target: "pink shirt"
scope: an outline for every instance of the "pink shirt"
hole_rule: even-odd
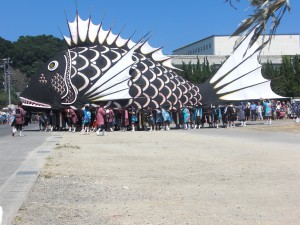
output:
[[[16,124],[20,125],[18,124],[22,124],[24,123],[24,119],[26,112],[22,107],[17,107],[16,111],[18,109],[20,110],[20,114],[16,114],[15,112],[15,114],[16,120],[15,118]]]
[[[78,118],[77,115],[73,109],[70,109],[70,114],[72,118],[72,123],[75,124],[78,122]]]
[[[98,108],[96,116],[97,123],[99,126],[104,125],[104,115],[106,115],[106,113],[103,107],[99,107],[101,108]]]

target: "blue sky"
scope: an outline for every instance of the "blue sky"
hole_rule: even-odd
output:
[[[150,31],[152,36],[149,42],[154,47],[158,47],[165,46],[163,50],[164,54],[171,54],[173,50],[211,35],[230,35],[242,20],[252,13],[247,0],[241,0],[241,3],[236,3],[237,11],[231,7],[222,0],[188,0],[184,1],[174,0],[153,0],[149,1],[137,0],[77,0],[77,3],[80,16],[84,19],[88,18],[91,12],[93,22],[96,24],[100,23],[104,16],[104,28],[108,29],[113,25],[113,33],[118,33],[122,30],[122,38],[128,38],[136,30],[133,40],[137,40],[145,34]],[[0,37],[12,41],[16,41],[19,36],[24,36],[28,35],[33,36],[44,34],[62,38],[59,27],[64,34],[69,36],[65,13],[70,21],[74,20],[76,8],[75,0],[0,0],[1,11],[0,16]],[[300,34],[300,29],[299,23],[300,17],[300,0],[290,0],[292,7],[291,12],[284,17],[277,33],[282,34]]]

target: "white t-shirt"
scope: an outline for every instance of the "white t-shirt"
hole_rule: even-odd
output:
[[[257,111],[257,112],[261,113],[262,111],[263,106],[261,105],[260,105],[256,107]]]

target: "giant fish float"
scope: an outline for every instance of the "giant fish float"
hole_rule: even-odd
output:
[[[171,57],[164,56],[161,48],[154,48],[149,45],[147,35],[136,42],[130,39],[123,39],[120,34],[116,35],[111,30],[104,30],[102,23],[95,25],[90,19],[82,20],[77,13],[74,22],[68,22],[70,37],[63,35],[69,49],[59,53],[45,64],[32,78],[29,84],[20,96],[23,106],[58,110],[70,107],[81,108],[87,104],[100,104],[116,108],[124,108],[133,106],[138,109],[149,107],[153,109],[162,108],[173,110],[178,110],[185,106],[220,104],[225,102],[242,101],[262,98],[283,98],[273,92],[270,86],[270,80],[265,80],[261,74],[261,66],[258,61],[258,57],[261,47],[255,44],[249,48],[251,34],[243,40],[217,72],[203,84],[193,84],[180,76],[176,72],[177,68],[171,65]]]

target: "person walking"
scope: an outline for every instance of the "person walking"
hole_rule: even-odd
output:
[[[43,112],[42,115],[44,123],[43,131],[48,132],[46,131],[50,131],[51,126],[50,125],[50,112],[51,111],[47,110]]]
[[[50,110],[49,115],[49,128],[50,130],[48,131],[52,132],[54,128],[55,130],[57,127],[57,125],[56,112],[55,112],[52,110]]]
[[[161,108],[157,108],[159,109],[156,109],[155,118],[156,118],[155,122],[156,126],[156,130],[163,130],[161,127],[163,123],[163,119],[162,112]]]
[[[24,120],[26,112],[23,108],[22,106],[22,102],[19,102],[19,103],[16,109],[15,110],[14,114],[15,118],[15,130],[13,130],[12,135],[13,136],[15,136],[15,132],[19,131],[19,136],[25,136],[22,133],[23,130]]]
[[[183,122],[185,131],[186,130],[190,128],[190,126],[189,128],[190,122],[190,113],[188,108],[184,106],[182,110],[183,115],[183,119],[184,120]]]
[[[274,110],[276,110],[275,115],[276,113],[276,120],[280,119],[280,115],[282,107],[282,105],[280,101],[277,101],[276,105],[276,109]]]
[[[72,133],[76,132],[76,125],[78,121],[78,119],[77,115],[75,111],[72,107],[68,107],[70,108],[66,109],[66,113],[68,126],[69,128],[69,132],[74,132]]]
[[[106,115],[108,130],[109,131],[113,132],[114,131],[114,127],[115,115],[112,109],[113,108],[108,108],[106,111]]]
[[[202,116],[203,115],[202,110],[202,108],[198,105],[197,105],[194,110],[195,124],[194,128],[200,129]]]
[[[212,110],[211,116],[212,114],[212,119],[213,127],[219,128],[219,125],[222,119],[222,115],[221,110],[219,106],[212,106],[211,109],[212,107],[211,112]]]
[[[104,116],[106,115],[106,111],[101,104],[100,107],[97,109],[96,113],[96,117],[98,129],[97,128],[96,134],[99,136],[106,136],[107,134],[107,133],[105,129],[105,121]],[[102,131],[102,134],[99,132]]]
[[[227,112],[228,106],[226,103],[222,108],[221,113],[222,111],[222,124],[224,128],[228,128],[228,116]]]
[[[251,109],[250,108],[251,106],[249,101],[248,103],[246,103],[245,107],[243,102],[242,105],[244,106],[245,120],[245,121],[249,121],[250,119],[251,113]]]
[[[89,106],[86,105],[82,111],[82,127],[81,134],[89,134],[89,130],[91,119],[91,113],[89,109]]]
[[[232,127],[235,127],[235,122],[237,118],[236,114],[236,110],[233,104],[229,104],[227,108],[227,111],[226,112],[228,116],[228,122],[227,126],[228,128]]]
[[[14,114],[15,116],[15,108],[9,108],[9,114],[8,119],[9,123],[12,128],[12,135],[13,137],[16,132],[16,122]]]
[[[295,122],[298,123],[300,122],[300,101],[296,101],[294,98],[292,101],[292,113],[295,118]]]
[[[251,119],[252,121],[256,121],[257,116],[256,112],[256,108],[257,106],[254,101],[252,101],[250,106],[251,114]]]
[[[265,115],[266,123],[264,124],[268,125],[271,125],[272,121],[272,105],[270,101],[268,100],[263,100],[263,103]]]
[[[165,126],[165,130],[167,131],[171,130],[170,129],[171,118],[169,113],[166,109],[162,108],[162,109],[163,125]]]
[[[243,103],[242,101],[241,105],[235,106],[237,115],[237,120],[240,121],[242,127],[245,126],[246,126],[246,121],[245,110],[244,110],[245,108],[243,104]]]
[[[129,122],[129,113],[127,109],[125,108],[126,109],[122,109],[121,114],[121,131],[126,132],[128,130]]]
[[[154,116],[151,108],[150,107],[146,107],[148,108],[145,110],[146,115],[146,119],[148,123],[149,129],[149,131],[151,131],[155,130],[154,126],[155,122]]]
[[[259,101],[256,108],[257,115],[259,120],[263,120],[263,107]]]
[[[72,119],[70,107],[65,110],[66,116],[66,120],[69,130],[67,131],[72,132]]]
[[[130,131],[134,131],[133,132],[137,130],[135,130],[136,128],[137,123],[138,125],[138,120],[137,111],[133,105],[130,112],[129,112],[131,115],[131,124],[132,130]]]

